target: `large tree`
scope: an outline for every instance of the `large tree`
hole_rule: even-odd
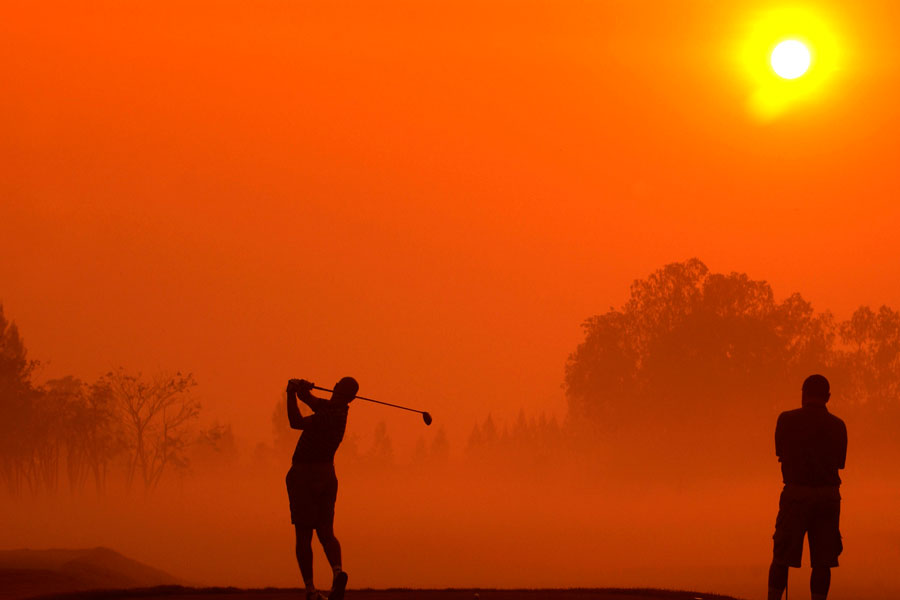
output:
[[[638,452],[665,452],[668,457],[695,457],[708,452],[729,452],[727,446],[770,431],[760,425],[771,420],[773,411],[782,399],[796,397],[803,378],[813,372],[828,372],[832,368],[836,328],[830,313],[818,313],[797,293],[778,303],[769,284],[738,273],[714,274],[697,258],[668,265],[632,284],[630,296],[624,306],[590,318],[584,324],[584,340],[570,357],[565,371],[570,426],[603,433],[621,443],[632,443]]]

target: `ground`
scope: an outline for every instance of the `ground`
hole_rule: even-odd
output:
[[[475,600],[579,600],[737,600],[732,597],[692,592],[630,589],[518,590],[464,589],[436,590],[391,589],[387,590],[348,590],[346,600]],[[233,588],[211,588],[199,589],[170,586],[130,590],[99,592],[81,592],[52,596],[43,596],[43,600],[86,600],[96,598],[108,600],[120,599],[153,600],[280,600],[302,598],[301,589],[274,589],[244,590]]]

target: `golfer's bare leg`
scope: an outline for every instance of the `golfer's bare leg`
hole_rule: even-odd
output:
[[[340,572],[342,563],[341,548],[340,544],[333,531],[333,523],[328,523],[316,528],[317,536],[323,547],[326,557],[333,569],[337,569],[337,572]]]
[[[323,523],[318,528],[317,526],[316,531],[333,571],[333,579],[331,591],[328,597],[331,600],[343,600],[345,591],[348,581],[348,575],[342,570],[341,559],[341,547],[339,542],[333,532],[333,520],[329,518],[328,522]]]
[[[311,545],[312,539],[312,529],[310,528],[295,525],[296,539],[296,558],[308,593],[315,590],[313,579],[313,554]]]

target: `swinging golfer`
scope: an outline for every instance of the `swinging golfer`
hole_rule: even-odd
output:
[[[784,412],[778,418],[775,435],[776,453],[780,461],[784,484],[775,526],[773,558],[768,577],[768,600],[780,600],[787,585],[789,567],[800,567],[804,537],[808,537],[811,567],[810,587],[813,600],[825,600],[830,586],[831,568],[838,566],[838,558],[843,548],[839,529],[840,501],[838,469],[844,469],[847,446],[847,431],[843,421],[829,412],[825,406],[831,396],[828,380],[823,375],[812,375],[805,380],[802,387],[802,408]]]
[[[356,395],[359,386],[355,379],[346,376],[336,384],[330,400],[318,398],[310,394],[314,384],[304,380],[290,379],[287,388],[287,410],[291,428],[303,431],[298,441],[286,479],[292,521],[296,534],[296,556],[306,589],[306,600],[318,600],[322,597],[315,588],[313,578],[312,534],[314,529],[333,571],[333,585],[328,600],[343,600],[348,578],[341,565],[341,547],[333,532],[334,511],[338,485],[333,462],[334,456],[344,436],[350,403]],[[314,410],[311,416],[303,417],[299,411],[298,399]]]

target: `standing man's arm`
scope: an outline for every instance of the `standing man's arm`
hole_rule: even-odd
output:
[[[783,422],[784,412],[778,418],[775,431],[775,452],[780,463],[782,460],[784,449],[784,424]]]
[[[848,440],[847,435],[846,425],[842,422],[839,452],[838,459],[839,457],[838,468],[841,469],[845,468],[846,457]]]

